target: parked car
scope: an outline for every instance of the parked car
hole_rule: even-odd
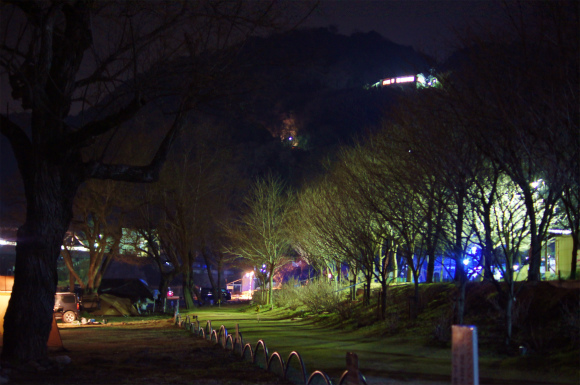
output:
[[[202,288],[201,291],[201,297],[202,301],[207,302],[208,302],[214,299],[213,296],[213,289],[211,288]],[[231,300],[231,294],[228,289],[222,288],[220,289],[221,293],[221,300],[224,302],[230,300]]]
[[[62,319],[63,322],[69,323],[73,322],[79,318],[80,308],[80,303],[76,294],[71,292],[61,292],[55,294],[55,298],[54,313],[56,319]]]

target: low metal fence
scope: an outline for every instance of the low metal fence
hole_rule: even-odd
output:
[[[323,371],[315,370],[308,375],[303,359],[297,351],[292,351],[285,360],[280,353],[274,352],[270,354],[264,340],[258,340],[254,347],[249,343],[244,343],[243,336],[239,329],[239,324],[236,324],[235,334],[229,334],[225,326],[221,325],[218,329],[213,329],[209,319],[205,326],[201,326],[197,316],[192,319],[188,314],[183,320],[179,313],[174,314],[174,324],[189,331],[194,335],[220,345],[224,349],[258,366],[275,374],[284,379],[298,384],[311,385],[321,384],[333,385],[332,379]],[[346,368],[339,380],[338,385],[366,385],[366,379],[358,369],[358,356],[352,352],[346,352]]]

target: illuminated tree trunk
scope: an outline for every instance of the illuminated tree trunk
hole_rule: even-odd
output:
[[[274,269],[275,265],[273,263],[269,266],[271,266],[269,270],[269,284],[268,299],[268,303],[273,311],[274,304],[273,303],[273,282]]]
[[[371,292],[372,272],[369,273],[366,269],[364,274],[366,283],[363,300],[364,305],[369,305],[370,303]]]
[[[428,245],[428,249],[427,253],[428,257],[427,272],[426,283],[433,283],[433,279],[435,267],[435,247],[431,245]]]
[[[358,267],[357,268],[358,263],[355,263],[355,267],[354,268],[350,270],[349,275],[351,277],[350,282],[351,287],[350,290],[350,296],[352,301],[356,300],[357,285]]]
[[[395,249],[393,252],[393,257],[392,261],[393,265],[393,271],[392,269],[393,279],[396,280],[397,280],[399,275],[399,264],[397,258],[397,253]]]
[[[183,275],[183,289],[184,295],[185,305],[187,309],[194,309],[193,290],[194,281],[192,275],[191,268],[185,268]]]

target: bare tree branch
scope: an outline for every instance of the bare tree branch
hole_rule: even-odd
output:
[[[162,167],[169,153],[172,144],[183,128],[185,124],[186,112],[182,109],[176,116],[171,127],[165,136],[156,153],[150,163],[145,166],[133,166],[121,164],[106,164],[95,161],[91,161],[85,164],[85,178],[108,179],[131,182],[152,182],[157,180]]]
[[[90,122],[77,131],[68,135],[68,137],[59,146],[61,150],[68,149],[75,147],[83,147],[90,144],[91,141],[96,137],[102,135],[115,128],[134,117],[137,112],[142,108],[145,103],[145,101],[137,97],[126,106],[120,110],[100,120]]]

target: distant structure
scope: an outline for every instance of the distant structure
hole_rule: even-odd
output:
[[[411,85],[415,84],[417,88],[422,88],[437,87],[439,83],[438,79],[433,75],[425,75],[421,73],[416,75],[411,75],[396,77],[382,79],[370,86],[376,88],[395,85]]]

